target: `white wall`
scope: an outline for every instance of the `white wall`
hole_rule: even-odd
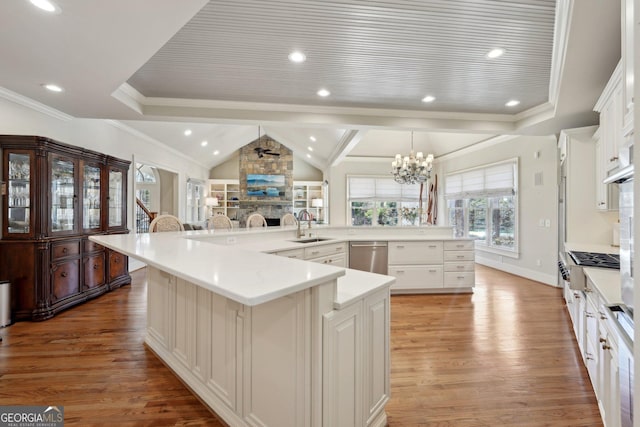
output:
[[[154,141],[132,132],[115,122],[97,119],[82,119],[72,118],[26,98],[17,96],[15,101],[0,97],[0,134],[33,135],[48,137],[61,142],[82,147],[134,162],[137,161],[172,171],[178,174],[179,202],[179,217],[184,218],[186,199],[186,179],[193,178],[205,180],[208,176],[208,169],[186,158],[180,153]],[[133,174],[134,166],[129,168],[128,185],[129,206],[128,227],[133,230],[134,207]],[[32,104],[33,108],[28,107],[23,104]]]
[[[443,198],[445,174],[517,157],[519,161],[518,179],[519,183],[518,193],[519,255],[517,259],[476,249],[476,260],[483,264],[548,284],[557,285],[558,233],[558,169],[557,140],[555,136],[519,136],[502,142],[498,139],[483,145],[481,149],[474,148],[456,155],[450,155],[438,160],[434,168],[439,177],[439,219],[446,221],[446,204]],[[542,185],[535,185],[535,174],[542,174]],[[540,221],[550,221],[550,227],[540,226]]]

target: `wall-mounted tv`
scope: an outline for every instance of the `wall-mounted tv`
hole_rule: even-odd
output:
[[[247,196],[270,197],[279,197],[285,195],[285,175],[279,175],[253,174],[247,174]]]

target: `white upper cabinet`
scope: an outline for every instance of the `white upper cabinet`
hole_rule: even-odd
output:
[[[622,132],[623,128],[623,96],[622,73],[622,60],[616,68],[594,108],[594,110],[600,113],[600,139],[602,146],[602,158],[603,166],[606,176],[611,171],[619,167],[619,153],[624,141]]]
[[[634,0],[621,0],[622,20],[621,24],[622,36],[623,88],[624,86],[623,95],[623,136],[628,136],[633,129],[634,81]]]

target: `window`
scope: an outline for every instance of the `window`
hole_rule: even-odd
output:
[[[476,240],[476,247],[502,252],[518,254],[517,237],[517,176],[518,162],[516,158],[506,161],[450,174],[445,177],[445,196],[447,203],[449,225],[454,228],[454,237],[469,238]]]
[[[347,194],[349,223],[354,226],[411,226],[420,224],[419,200],[421,185],[398,184],[391,177],[349,176]]]

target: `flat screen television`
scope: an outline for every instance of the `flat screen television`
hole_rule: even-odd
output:
[[[252,174],[247,174],[247,196],[268,197],[279,197],[285,195],[285,175]]]

